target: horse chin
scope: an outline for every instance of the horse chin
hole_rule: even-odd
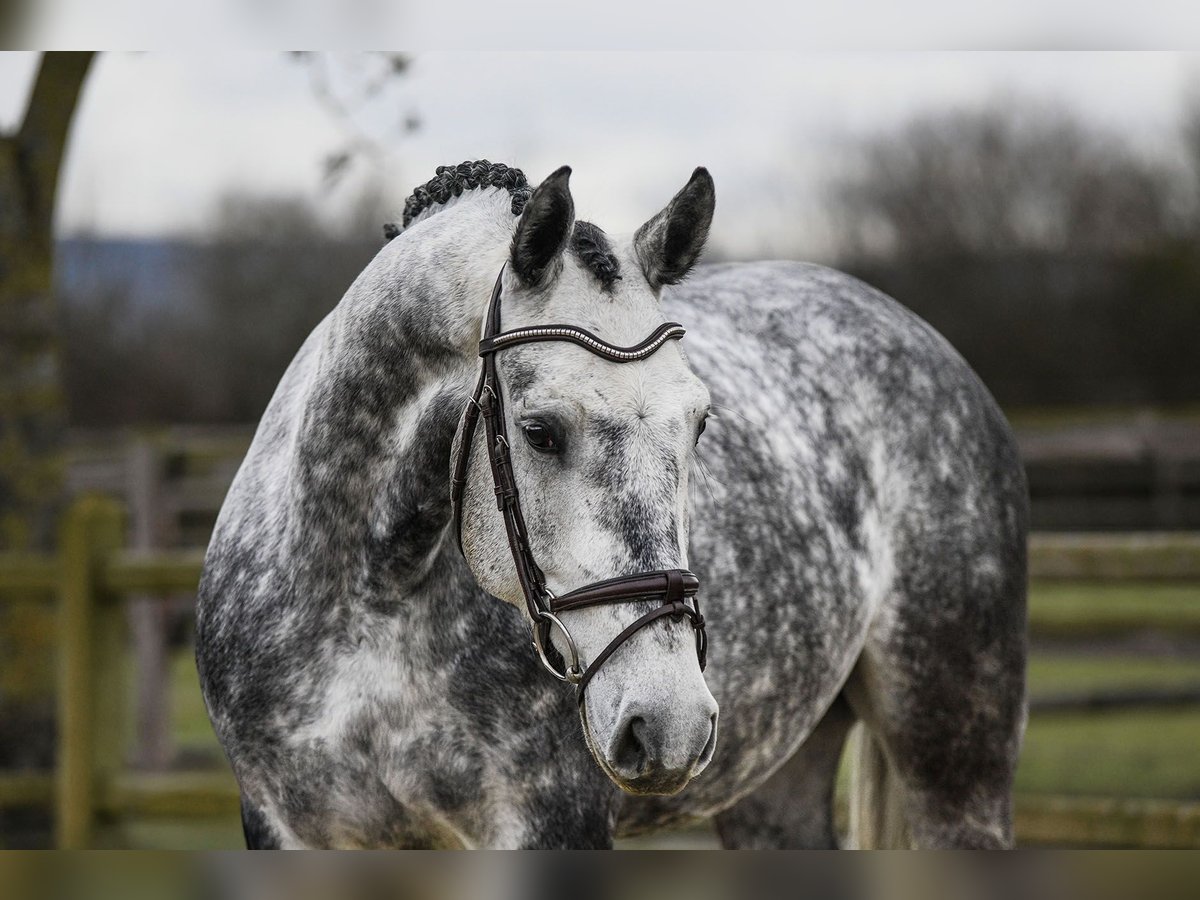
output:
[[[690,776],[682,779],[663,779],[659,778],[647,779],[639,779],[632,781],[614,781],[621,790],[627,794],[634,796],[673,796],[680,793],[690,782]]]

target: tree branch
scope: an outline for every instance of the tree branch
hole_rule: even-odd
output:
[[[81,89],[95,54],[90,52],[48,52],[43,55],[24,120],[17,135],[17,140],[25,170],[23,179],[32,220],[44,229],[48,228],[52,216],[59,174],[71,123]]]

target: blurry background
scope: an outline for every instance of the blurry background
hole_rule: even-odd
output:
[[[236,845],[236,797],[202,707],[190,654],[191,596],[201,548],[256,421],[294,351],[381,245],[381,226],[437,165],[484,157],[522,167],[533,182],[568,162],[579,214],[613,232],[631,231],[668,199],[699,163],[715,174],[719,205],[707,259],[797,258],[842,267],[890,293],[944,332],[989,385],[1017,428],[1033,491],[1032,716],[1019,778],[1019,836],[1029,843],[1200,844],[1200,230],[1200,58],[1184,54],[787,54],[753,53],[103,54],[96,57],[0,53],[0,686],[0,841],[17,847],[58,842],[145,846]],[[94,492],[116,499],[118,512],[78,498]]]

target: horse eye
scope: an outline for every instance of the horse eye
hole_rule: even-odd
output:
[[[707,416],[700,420],[696,436],[696,442],[698,443],[700,437],[704,432],[706,428]]]
[[[558,453],[559,445],[553,434],[547,426],[540,422],[532,422],[522,426],[527,443],[534,449],[543,453]]]

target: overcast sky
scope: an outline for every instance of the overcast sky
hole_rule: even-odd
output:
[[[580,213],[613,232],[632,229],[661,206],[699,163],[709,166],[718,182],[719,213],[714,237],[729,249],[766,243],[783,218],[815,229],[822,182],[850,136],[894,124],[920,110],[977,104],[1006,93],[1061,102],[1153,149],[1168,142],[1183,97],[1200,83],[1200,58],[1184,54],[1034,53],[460,53],[419,53],[406,77],[356,112],[357,126],[387,148],[380,171],[396,203],[439,164],[484,157],[520,165],[534,181],[564,162],[574,167],[573,188]],[[103,54],[83,94],[61,196],[59,230],[141,235],[195,233],[204,229],[217,196],[230,189],[307,195],[336,211],[354,194],[353,184],[331,191],[323,187],[321,161],[345,143],[337,120],[315,99],[309,68],[277,53]],[[36,55],[0,53],[0,126],[11,126],[24,102]],[[330,63],[335,90],[352,97],[371,74],[369,67],[344,57]],[[400,125],[411,116],[421,124],[407,135]]]

